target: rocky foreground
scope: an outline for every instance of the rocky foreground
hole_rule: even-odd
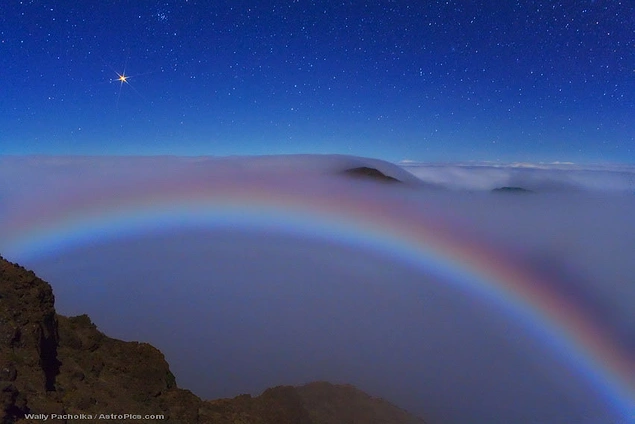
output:
[[[241,395],[231,399],[203,401],[188,390],[180,389],[162,353],[149,344],[116,340],[101,333],[86,315],[68,318],[55,313],[52,287],[33,273],[0,257],[0,424],[21,423],[41,423],[45,417],[50,422],[145,422],[246,424],[424,424],[423,420],[413,416],[381,399],[374,398],[349,385],[335,385],[325,382],[314,382],[301,387],[279,386],[265,390],[260,396]],[[162,419],[145,419],[151,415],[164,415]]]

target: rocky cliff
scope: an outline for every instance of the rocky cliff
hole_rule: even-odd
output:
[[[29,271],[0,257],[0,424],[41,422],[44,415],[52,422],[76,422],[75,418],[113,422],[146,422],[242,424],[421,424],[425,422],[382,400],[368,395],[351,386],[318,382],[299,387],[281,386],[268,389],[259,396],[242,395],[232,399],[203,401],[189,391],[178,388],[163,354],[149,344],[116,340],[101,333],[86,315],[69,318],[55,314],[52,287]],[[163,419],[145,419],[146,415],[164,415]],[[132,421],[123,414],[136,415]]]

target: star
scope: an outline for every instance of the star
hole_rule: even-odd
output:
[[[121,95],[123,85],[126,84],[136,92],[139,97],[144,98],[139,92],[129,81],[129,79],[133,77],[126,75],[125,71],[125,67],[124,65],[124,70],[122,73],[112,70],[116,73],[117,77],[116,79],[111,80],[112,82],[119,81],[120,85],[119,90],[117,96],[117,105],[116,107],[118,111],[119,106],[119,102]]]

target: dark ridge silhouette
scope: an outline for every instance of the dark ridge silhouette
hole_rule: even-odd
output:
[[[492,192],[501,193],[513,193],[518,194],[531,193],[535,193],[534,191],[520,187],[512,187],[507,186],[503,187],[497,188],[492,189]]]
[[[390,176],[386,175],[377,169],[364,166],[345,170],[343,173],[357,178],[361,178],[384,182],[389,183],[401,183],[402,181]]]
[[[87,315],[68,318],[55,313],[52,287],[29,271],[0,257],[0,424],[29,423],[43,420],[26,419],[26,414],[84,414],[85,419],[91,421],[113,420],[99,414],[165,415],[163,422],[183,424],[426,424],[422,420],[381,399],[374,398],[349,385],[336,385],[325,382],[311,383],[300,387],[280,386],[268,389],[258,396],[242,395],[229,399],[203,401],[188,390],[179,389],[162,352],[147,343],[127,342],[111,338],[100,332]],[[136,417],[137,422],[150,422]],[[213,380],[210,384],[223,384]]]

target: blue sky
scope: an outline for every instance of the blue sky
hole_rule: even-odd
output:
[[[191,1],[78,3],[65,0],[46,2],[34,1],[4,1],[0,7],[0,73],[4,81],[0,105],[0,154],[134,154],[221,155],[305,153],[344,153],[392,160],[443,161],[517,161],[635,162],[635,144],[634,9],[630,2],[456,2],[370,2],[291,1],[281,2]]]

